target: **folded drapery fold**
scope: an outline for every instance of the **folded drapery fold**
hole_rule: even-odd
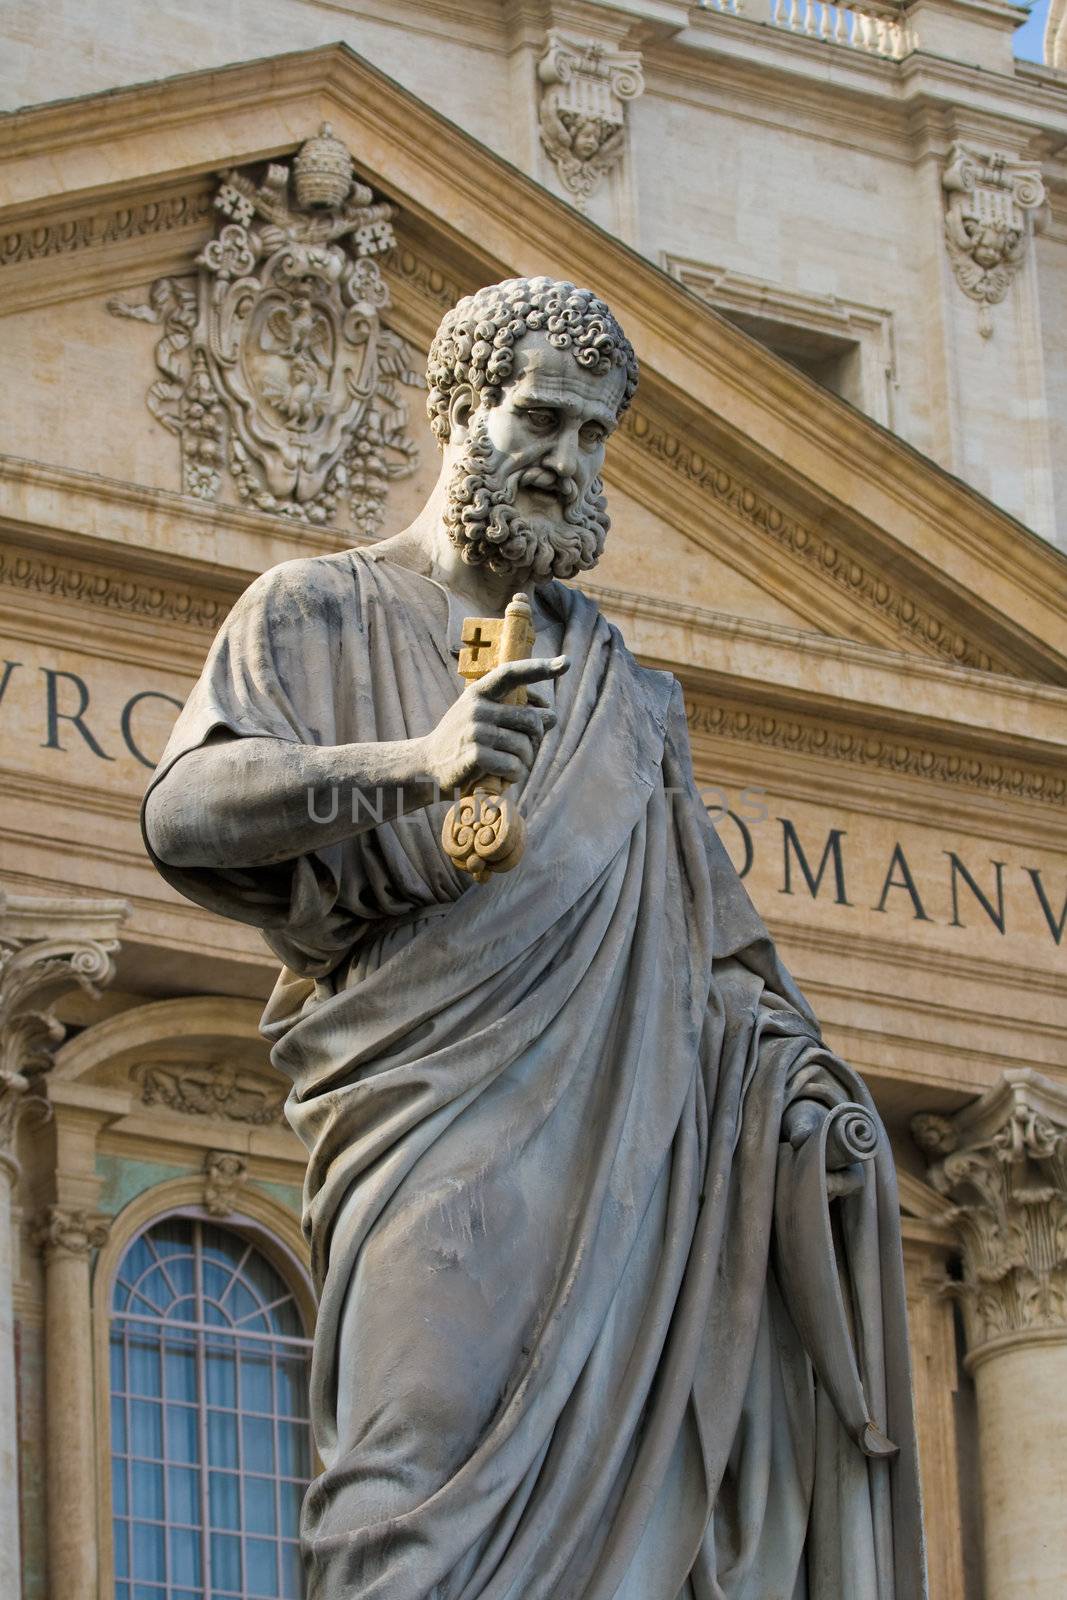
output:
[[[798,1095],[874,1110],[858,1079],[828,1051],[709,823],[693,786],[681,692],[670,676],[639,667],[589,599],[557,583],[538,591],[573,664],[557,686],[557,718],[520,793],[529,842],[519,870],[467,887],[439,851],[440,806],[399,818],[334,849],[274,868],[269,894],[237,873],[164,872],[186,895],[260,925],[287,966],[263,1021],[276,1064],[293,1082],[287,1115],[309,1149],[305,1219],[321,1294],[312,1394],[325,1473],[308,1494],[304,1524],[312,1600],[786,1600],[919,1600],[923,1579],[895,1188],[884,1134],[827,1247],[829,1210],[811,1209],[807,1171],[826,1151],[782,1144],[782,1114]],[[227,624],[167,750],[162,771],[215,730],[328,744],[412,737],[433,728],[458,691],[434,584],[405,569],[352,552],[279,568],[251,588]],[[796,1283],[807,1262],[830,1274],[855,1371],[827,1359]],[[897,1456],[876,1458],[856,1408],[865,1425],[897,1442]]]

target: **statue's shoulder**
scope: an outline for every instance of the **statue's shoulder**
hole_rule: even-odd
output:
[[[635,682],[653,690],[657,701],[681,698],[681,687],[672,673],[643,665],[633,654],[620,627],[607,616],[596,598],[577,586],[557,580],[552,580],[537,590],[538,597],[570,626],[583,629],[591,635],[599,633],[621,660],[625,663]]]
[[[290,559],[266,570],[244,592],[235,610],[246,616],[257,611],[270,620],[301,620],[307,622],[316,617],[329,617],[336,613],[350,615],[354,596],[358,594],[358,577],[355,563],[361,553],[347,550],[325,555]]]

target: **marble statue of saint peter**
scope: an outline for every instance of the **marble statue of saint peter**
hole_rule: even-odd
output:
[[[262,1022],[276,1065],[293,1083],[286,1114],[309,1150],[304,1216],[320,1298],[312,1378],[313,1414],[324,1471],[307,1493],[302,1528],[311,1600],[921,1600],[924,1586],[896,1192],[888,1145],[863,1086],[828,1048],[709,824],[693,783],[681,690],[671,675],[643,668],[573,579],[595,565],[610,529],[600,475],[608,442],[638,383],[634,352],[608,307],[590,291],[540,277],[485,287],[447,313],[429,352],[429,416],[443,455],[438,485],[412,526],[374,546],[283,564],[254,581],[223,626],[156,773],[144,807],[145,838],[161,873],[189,899],[260,928],[284,966]],[[444,855],[440,828],[451,790],[482,774],[510,781],[527,823],[526,853],[517,868],[476,884]],[[499,616],[518,590],[530,597],[536,636],[533,658],[463,686],[456,659],[464,618]],[[528,705],[504,703],[518,685],[529,686]]]

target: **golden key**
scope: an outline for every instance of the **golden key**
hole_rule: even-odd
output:
[[[518,864],[525,847],[526,823],[507,794],[508,782],[496,776],[482,776],[470,781],[446,815],[442,831],[442,847],[455,866],[483,883],[491,873],[508,871]],[[536,638],[529,599],[523,594],[514,595],[502,618],[467,618],[463,625],[458,673],[468,681],[476,681],[499,665],[530,658]],[[528,701],[525,687],[520,685],[499,701],[504,704],[523,705]]]

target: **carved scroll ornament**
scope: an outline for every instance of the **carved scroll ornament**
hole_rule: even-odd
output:
[[[218,499],[227,467],[239,499],[258,509],[320,524],[334,522],[347,505],[353,527],[369,534],[380,524],[388,482],[413,470],[416,448],[407,433],[407,413],[400,384],[420,385],[405,343],[380,321],[390,299],[376,257],[393,246],[393,206],[375,201],[371,190],[355,178],[349,152],[325,123],[319,135],[305,143],[291,164],[271,163],[261,177],[230,169],[215,195],[216,233],[196,259],[196,278],[162,278],[153,283],[143,304],[108,301],[111,313],[159,324],[163,330],[155,355],[160,375],[147,392],[149,410],[181,442],[183,490],[203,500]]]
[[[127,910],[121,903],[8,895],[0,889],[0,1168],[16,1172],[15,1143],[20,1120],[31,1111],[43,1117],[50,1115],[45,1080],[52,1068],[54,1053],[67,1031],[52,1009],[58,999],[76,988],[95,1000],[114,974],[113,956],[118,947],[116,931]]]

